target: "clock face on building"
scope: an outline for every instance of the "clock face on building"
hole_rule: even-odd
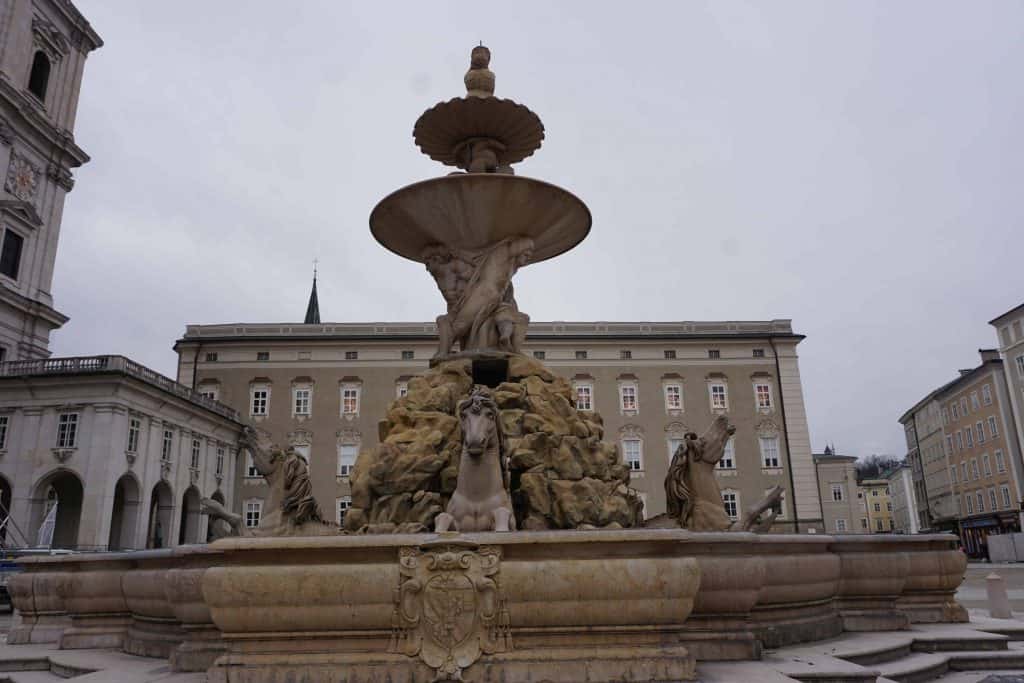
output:
[[[6,189],[17,198],[27,202],[33,198],[37,184],[37,170],[25,159],[16,155],[12,155],[7,177]]]

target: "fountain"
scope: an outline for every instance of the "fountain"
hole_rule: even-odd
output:
[[[428,371],[409,382],[409,394],[393,402],[380,424],[380,445],[360,453],[351,478],[353,504],[342,529],[324,522],[308,490],[308,470],[297,454],[275,448],[248,430],[245,441],[280,503],[256,533],[245,532],[235,516],[211,503],[208,510],[242,535],[170,550],[30,558],[8,587],[19,613],[8,643],[55,643],[61,648],[116,648],[137,655],[168,658],[174,671],[206,671],[213,683],[494,681],[605,682],[693,680],[698,660],[759,659],[764,648],[825,639],[847,631],[903,630],[913,623],[966,621],[966,612],[953,598],[967,564],[950,535],[848,536],[751,533],[770,526],[779,492],[771,492],[733,525],[723,513],[713,469],[730,430],[722,417],[703,436],[689,435],[675,455],[666,485],[671,513],[644,527],[641,502],[629,487],[629,473],[614,446],[604,443],[601,416],[576,409],[569,382],[520,352],[528,319],[515,300],[511,279],[518,269],[565,252],[586,237],[592,220],[584,202],[554,185],[513,174],[511,166],[539,149],[545,131],[538,117],[522,105],[495,97],[488,49],[473,48],[466,94],[424,112],[413,131],[423,153],[461,171],[401,188],[381,201],[370,215],[371,230],[380,243],[399,255],[426,264],[448,306],[438,320],[440,345]]]

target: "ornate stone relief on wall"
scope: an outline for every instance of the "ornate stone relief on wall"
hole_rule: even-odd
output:
[[[396,594],[390,652],[420,657],[425,664],[435,670],[437,681],[462,681],[461,672],[478,660],[481,655],[512,650],[508,610],[499,583],[501,549],[495,546],[477,546],[470,543],[440,542],[422,547],[403,547],[399,549],[400,583]]]
[[[37,15],[33,17],[32,24],[33,36],[35,40],[35,47],[44,51],[52,62],[58,62],[69,50],[69,42],[55,25],[43,17]]]
[[[34,165],[24,156],[12,151],[5,182],[4,189],[21,201],[30,201],[34,199],[41,173],[39,168]]]
[[[778,425],[771,419],[763,419],[756,425],[756,431],[759,436],[769,437],[777,435],[780,431]]]

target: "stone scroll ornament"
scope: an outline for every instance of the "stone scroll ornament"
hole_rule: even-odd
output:
[[[484,655],[512,650],[509,613],[499,583],[501,551],[499,547],[444,541],[421,547],[404,547],[399,549],[400,582],[396,591],[389,652],[419,658],[435,672],[434,682],[463,681],[462,672]]]
[[[726,513],[715,470],[735,429],[724,415],[719,415],[701,437],[692,432],[687,434],[673,456],[665,482],[668,517],[684,528],[694,531],[768,531],[777,516],[784,489],[779,486],[773,487],[761,500],[746,511],[740,520],[733,522]]]

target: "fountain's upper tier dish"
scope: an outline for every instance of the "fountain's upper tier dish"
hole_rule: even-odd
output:
[[[425,112],[416,122],[413,133],[415,142],[427,156],[446,165],[468,169],[468,159],[465,149],[467,143],[477,140],[490,141],[499,166],[508,166],[518,162],[533,154],[541,145],[544,138],[544,127],[537,115],[525,106],[508,99],[489,97],[467,96],[440,103]]]
[[[370,215],[371,231],[377,241],[396,254],[417,262],[424,262],[422,255],[427,247],[440,244],[455,250],[473,251],[485,248],[507,238],[524,236],[533,238],[535,245],[530,263],[551,258],[571,249],[587,236],[592,222],[590,211],[582,201],[570,192],[549,183],[522,176],[482,173],[468,173],[451,175],[419,182],[397,190],[379,202]]]

